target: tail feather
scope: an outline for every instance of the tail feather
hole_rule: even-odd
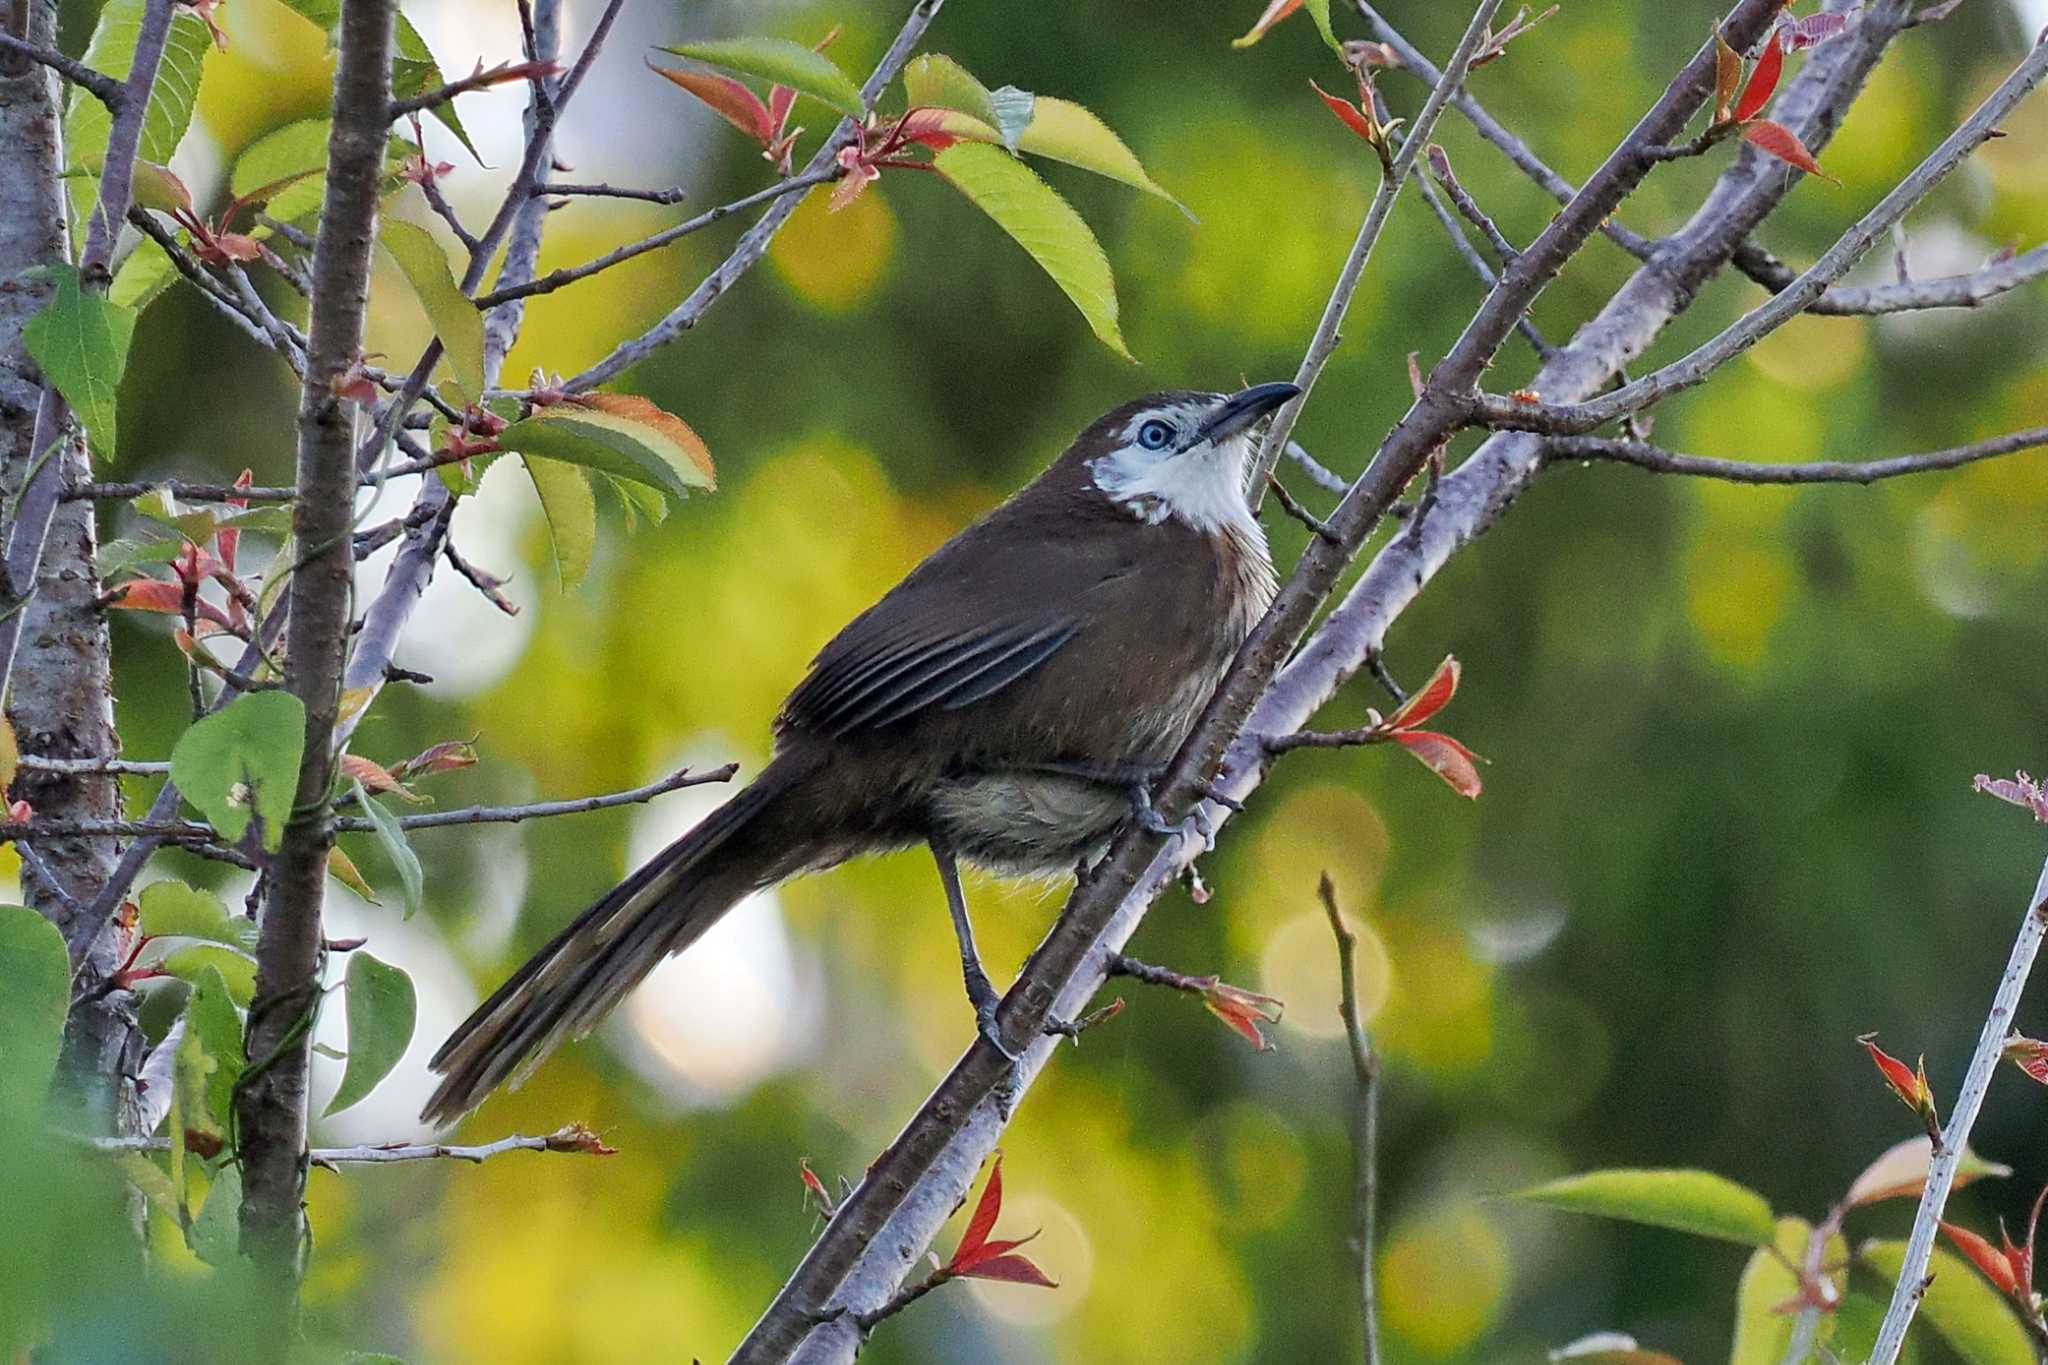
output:
[[[588,908],[528,960],[451,1034],[429,1063],[446,1077],[423,1108],[424,1120],[451,1123],[502,1083],[517,1084],[563,1040],[587,1033],[664,958],[695,941],[744,895],[781,879],[810,861],[809,852],[776,817],[798,776],[778,760],[745,789]]]

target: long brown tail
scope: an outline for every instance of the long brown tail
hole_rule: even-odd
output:
[[[461,1024],[431,1059],[431,1068],[447,1077],[424,1106],[423,1119],[451,1123],[508,1078],[516,1084],[565,1038],[584,1035],[664,958],[692,944],[741,898],[818,860],[817,841],[798,832],[801,802],[791,798],[804,773],[786,756],[770,764],[753,783],[601,898],[539,950]]]

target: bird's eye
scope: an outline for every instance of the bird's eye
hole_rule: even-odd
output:
[[[1153,419],[1145,422],[1139,429],[1137,436],[1138,445],[1147,450],[1158,450],[1167,446],[1173,438],[1174,433],[1171,425],[1164,420]]]

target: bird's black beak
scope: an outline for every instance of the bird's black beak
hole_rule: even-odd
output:
[[[1302,389],[1290,382],[1275,382],[1252,386],[1226,399],[1198,432],[1196,440],[1213,443],[1226,440],[1240,433],[1271,412],[1298,395]]]

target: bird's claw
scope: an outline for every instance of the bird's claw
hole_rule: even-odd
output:
[[[1004,1042],[998,1016],[1000,998],[986,974],[977,963],[963,962],[967,994],[973,1006],[979,1034],[1009,1061],[1017,1062],[1021,1055],[1013,1050]]]
[[[1198,804],[1188,816],[1179,822],[1168,822],[1158,811],[1145,784],[1139,782],[1131,785],[1131,796],[1136,823],[1147,832],[1171,838],[1199,837],[1205,849],[1214,849],[1215,828],[1204,805]]]

